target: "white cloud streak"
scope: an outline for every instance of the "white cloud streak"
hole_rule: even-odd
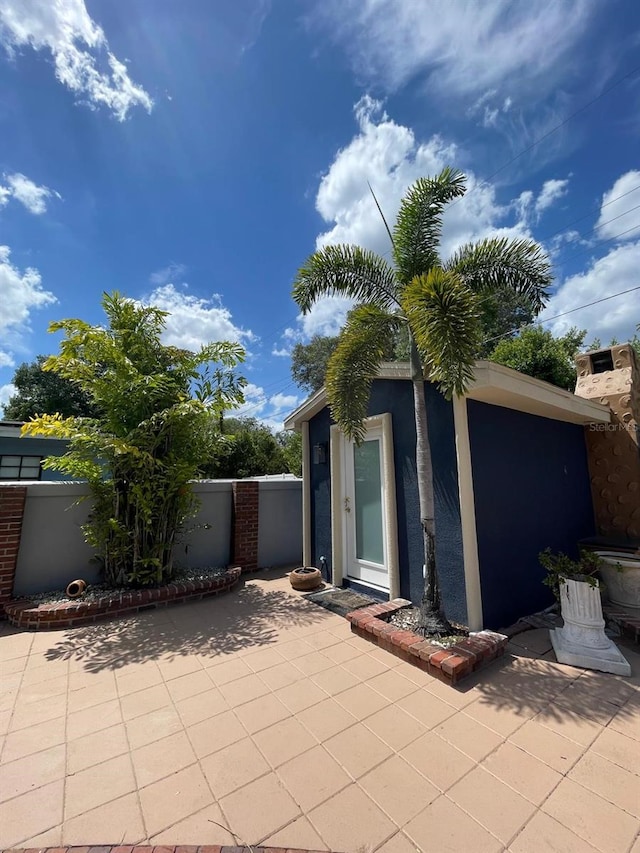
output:
[[[600,237],[605,238],[614,238],[623,231],[622,240],[636,240],[640,235],[640,180],[640,170],[631,170],[621,176],[603,196],[602,204],[607,206],[601,209],[600,215],[596,226]]]
[[[93,108],[105,107],[120,121],[125,120],[130,110],[138,105],[150,112],[154,103],[145,89],[131,80],[126,65],[111,52],[104,31],[89,15],[84,0],[0,0],[0,42],[13,57],[17,48],[30,47],[36,51],[48,50],[53,58],[56,78],[82,102]]]
[[[569,179],[551,179],[544,182],[542,189],[535,203],[535,209],[536,213],[539,217],[558,200],[566,195]]]
[[[2,358],[8,367],[13,360],[12,349],[16,347],[23,347],[22,337],[30,331],[29,320],[31,311],[43,308],[56,302],[54,294],[44,289],[39,272],[33,268],[27,268],[22,271],[11,262],[9,246],[0,246],[0,294],[2,294],[2,311],[0,311],[0,343]]]
[[[582,36],[595,10],[595,5],[577,0],[539,0],[534,4],[514,3],[509,0],[494,0],[490,3],[480,3],[475,0],[429,0],[428,5],[421,0],[324,0],[311,15],[311,21],[328,32],[332,39],[343,45],[360,77],[393,92],[419,74],[428,77],[429,90],[450,98],[457,95],[474,95],[506,85],[512,88],[526,89],[547,75],[556,73],[568,64],[572,48]],[[508,95],[503,102],[507,110],[511,103]]]
[[[587,269],[564,280],[540,316],[540,320],[566,312],[573,312],[546,324],[556,334],[564,334],[571,326],[587,329],[589,337],[599,336],[605,345],[613,336],[622,342],[633,336],[636,326],[640,320],[640,291],[631,292],[586,308],[580,307],[614,294],[639,286],[638,271],[640,267],[640,240],[613,248],[605,257],[591,261]]]
[[[183,264],[171,262],[167,266],[156,271],[150,275],[149,280],[151,284],[158,286],[170,283],[176,283],[187,271],[187,267]]]
[[[9,399],[16,393],[16,388],[13,384],[9,383],[0,386],[0,410],[4,410],[4,406],[8,403]]]
[[[219,294],[214,294],[209,298],[202,298],[178,289],[171,283],[156,288],[141,300],[146,304],[152,304],[170,313],[163,338],[166,344],[193,350],[197,350],[201,345],[214,341],[238,341],[244,344],[256,339],[254,334],[249,330],[241,329],[233,323],[231,312],[223,306]]]
[[[21,173],[4,174],[5,186],[0,186],[0,207],[7,204],[10,198],[17,200],[32,214],[40,215],[46,212],[48,200],[52,197],[61,198],[58,193],[43,185],[38,185]]]

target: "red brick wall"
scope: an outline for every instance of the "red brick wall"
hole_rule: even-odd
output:
[[[15,576],[25,503],[27,490],[25,486],[11,485],[0,485],[0,618],[4,618],[4,604],[11,598]]]
[[[233,494],[232,564],[242,567],[243,571],[255,571],[258,567],[258,524],[259,502],[259,483],[255,481],[235,481],[232,486]]]

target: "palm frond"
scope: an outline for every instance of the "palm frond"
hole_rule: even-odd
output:
[[[364,440],[365,430],[363,421],[366,416],[372,382],[392,343],[394,330],[399,322],[398,318],[373,305],[360,305],[351,311],[336,348],[329,361],[325,383],[332,416],[348,437],[360,443]]]
[[[402,296],[402,308],[408,318],[410,329],[430,379],[436,382],[444,395],[449,399],[454,395],[463,394],[472,380],[474,361],[480,338],[480,326],[478,318],[478,299],[458,276],[439,267],[433,267],[428,274],[415,277],[405,289]]]
[[[395,301],[396,279],[394,270],[385,260],[374,252],[356,246],[346,245],[331,245],[313,253],[299,270],[293,285],[293,297],[303,313],[307,313],[315,301],[322,296],[337,295],[350,297],[359,302],[376,304],[382,307],[391,307]]]
[[[416,276],[427,273],[432,266],[439,264],[438,251],[442,226],[442,215],[444,208],[449,201],[464,194],[465,190],[465,177],[460,171],[446,167],[436,178],[419,178],[409,189],[402,200],[393,235],[394,258],[401,279],[406,285]]]
[[[526,239],[488,238],[480,242],[463,246],[443,265],[445,270],[456,272],[475,293],[506,289],[523,296],[529,301],[536,314],[544,307],[548,294],[548,288],[552,281],[551,266],[544,250],[534,241]]]

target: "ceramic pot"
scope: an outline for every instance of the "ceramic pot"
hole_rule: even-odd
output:
[[[301,591],[306,591],[314,589],[322,584],[322,576],[320,571],[313,567],[300,567],[292,571],[289,575],[291,586],[295,589]]]
[[[83,594],[86,589],[87,585],[85,581],[81,579],[77,579],[68,584],[66,589],[66,593],[69,598],[74,599],[79,597]]]

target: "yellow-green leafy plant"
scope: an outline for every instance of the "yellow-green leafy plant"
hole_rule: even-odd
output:
[[[60,457],[48,457],[43,465],[89,483],[93,506],[83,530],[87,541],[94,549],[103,571],[104,582],[111,586],[142,586],[166,583],[173,575],[173,546],[185,520],[196,511],[197,504],[189,484],[203,463],[210,460],[222,438],[214,426],[223,412],[243,402],[243,388],[247,381],[235,373],[236,366],[244,360],[244,350],[237,342],[212,342],[194,352],[163,344],[161,339],[168,313],[133,301],[117,293],[103,295],[102,304],[108,325],[92,325],[75,318],[52,323],[48,331],[65,333],[58,354],[48,358],[43,367],[75,383],[89,398],[97,414],[91,417],[38,416],[24,425],[22,433],[68,439],[68,451]]]

